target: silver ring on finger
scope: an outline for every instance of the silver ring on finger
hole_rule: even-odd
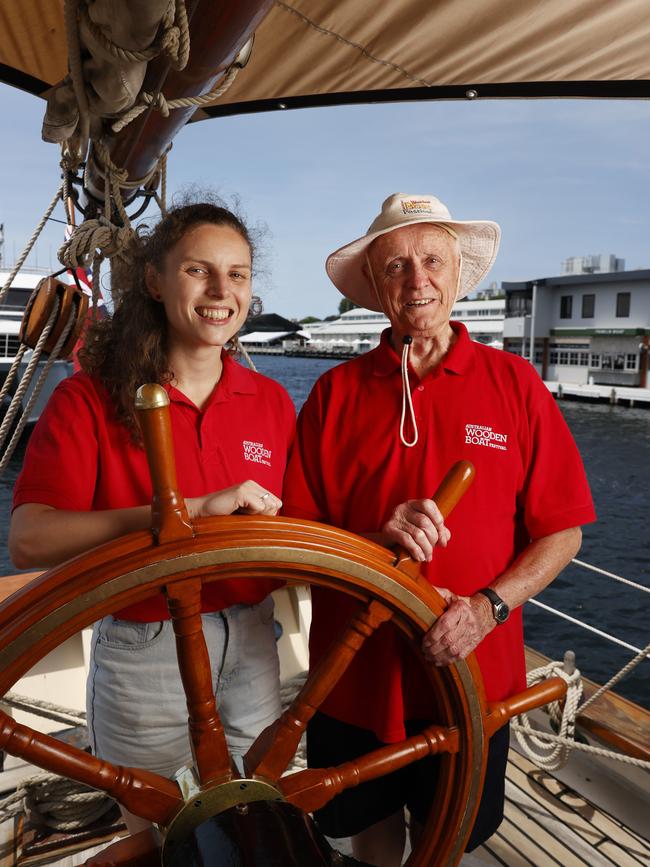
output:
[[[268,498],[269,498],[270,494],[271,493],[267,492],[260,496],[260,498],[263,502],[264,501]]]

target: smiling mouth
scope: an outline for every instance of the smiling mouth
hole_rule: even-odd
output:
[[[405,306],[408,307],[422,307],[432,303],[436,300],[431,298],[427,298],[425,299],[420,299],[407,302]]]
[[[195,307],[195,312],[203,319],[214,321],[223,321],[228,319],[233,315],[234,311],[228,308]]]

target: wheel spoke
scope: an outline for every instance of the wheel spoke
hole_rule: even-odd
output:
[[[288,709],[284,711],[280,718],[261,733],[249,750],[244,760],[246,770],[249,775],[254,773],[273,781],[277,780],[286,769],[297,748],[308,722],[337,683],[366,639],[382,624],[391,619],[393,611],[376,601],[372,601],[352,619],[340,637],[332,646],[316,668],[309,676],[303,687]]]
[[[309,813],[319,809],[344,790],[397,770],[427,756],[443,752],[456,753],[460,747],[458,729],[430,726],[418,734],[402,742],[380,748],[354,761],[348,762],[334,768],[322,769],[308,769],[286,777],[280,780],[279,786],[288,801]]]
[[[130,811],[141,817],[165,825],[184,803],[177,784],[161,776],[147,771],[114,765],[96,758],[79,749],[17,723],[4,712],[0,712],[0,749],[56,774],[70,778],[96,789],[107,792]]]
[[[166,593],[176,639],[179,670],[187,701],[190,740],[195,766],[202,785],[228,779],[232,776],[231,763],[224,731],[217,709],[212,683],[210,659],[202,627],[201,610],[201,582],[198,577],[173,583],[167,586]]]

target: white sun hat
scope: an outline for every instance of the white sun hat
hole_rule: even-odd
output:
[[[326,267],[329,277],[340,292],[359,306],[376,311],[381,311],[377,296],[368,283],[363,273],[367,249],[374,239],[402,227],[418,223],[440,224],[449,228],[458,238],[462,256],[462,262],[457,299],[462,298],[477,287],[489,271],[496,258],[501,233],[499,225],[491,221],[459,221],[452,219],[448,209],[438,198],[430,195],[413,195],[395,192],[384,201],[380,214],[371,224],[366,235],[340,248],[328,257]]]

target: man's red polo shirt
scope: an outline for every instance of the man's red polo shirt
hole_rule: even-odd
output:
[[[102,510],[140,506],[151,502],[152,490],[145,452],[132,443],[127,429],[116,420],[112,402],[100,381],[80,372],[58,385],[30,438],[22,469],[14,489],[13,507],[26,503],[39,503],[67,510]],[[281,498],[286,461],[295,426],[295,409],[284,388],[271,379],[242,367],[224,352],[222,376],[202,411],[174,387],[167,385],[179,488],[184,497],[195,497],[252,479]],[[215,611],[236,603],[257,604],[278,584],[272,581],[240,579],[206,585],[203,592],[203,611]],[[149,621],[164,619],[170,615],[161,593],[150,600],[130,606],[116,613],[122,619]]]
[[[412,396],[419,432],[418,445],[407,449],[398,438],[402,397],[399,359],[384,334],[377,350],[332,369],[319,379],[300,415],[296,443],[284,483],[284,514],[322,521],[362,534],[379,531],[394,507],[407,499],[431,496],[448,470],[457,460],[468,459],[476,466],[476,480],[447,521],[452,537],[447,549],[436,549],[432,562],[422,567],[429,581],[467,596],[488,585],[509,566],[531,540],[592,521],[596,517],[578,450],[555,402],[533,368],[525,360],[471,341],[463,324],[452,323],[457,339],[439,367],[421,380],[410,370]],[[375,731],[379,739],[390,743],[404,738],[403,720],[427,716],[427,686],[396,629],[387,624],[368,640],[321,709],[337,719]],[[490,701],[501,699],[525,687],[522,616],[520,608],[486,637],[476,651]],[[317,662],[359,604],[333,591],[314,588],[310,648],[312,663]]]

